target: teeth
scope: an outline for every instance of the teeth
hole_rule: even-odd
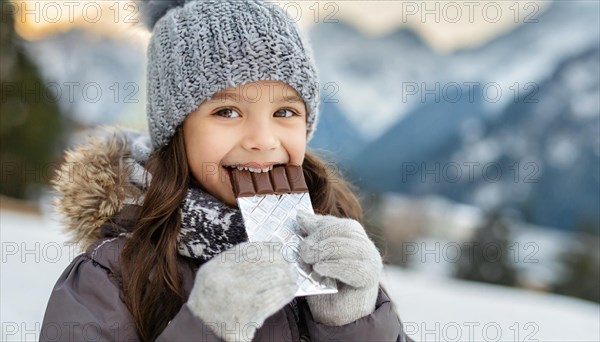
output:
[[[241,171],[246,170],[248,171],[257,173],[268,172],[272,170],[273,166],[270,166],[266,168],[256,168],[246,167],[236,166],[238,167],[233,166],[236,168]]]

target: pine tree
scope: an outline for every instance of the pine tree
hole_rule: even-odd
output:
[[[509,255],[509,228],[507,224],[498,213],[494,212],[488,216],[485,224],[477,230],[471,242],[463,245],[461,257],[458,264],[456,277],[464,279],[509,286],[515,286],[516,282],[516,271]]]
[[[1,165],[0,194],[23,199],[34,199],[53,176],[56,166],[55,161],[59,151],[59,144],[65,130],[65,121],[59,110],[57,100],[45,86],[36,66],[25,53],[22,40],[16,33],[14,27],[14,12],[11,8],[12,4],[7,0],[0,0],[1,9],[0,28],[0,96],[0,149]]]

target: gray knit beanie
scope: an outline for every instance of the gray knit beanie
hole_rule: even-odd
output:
[[[147,112],[150,135],[154,151],[167,145],[178,127],[188,114],[196,110],[201,103],[223,88],[240,86],[246,83],[262,80],[279,80],[294,88],[304,100],[307,111],[307,140],[312,137],[317,123],[319,100],[318,75],[311,48],[297,26],[278,5],[260,0],[144,0],[142,6],[143,22],[153,32],[148,47],[147,90]]]

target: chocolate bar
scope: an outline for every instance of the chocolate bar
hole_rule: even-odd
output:
[[[249,241],[262,241],[279,242],[283,244],[282,252],[286,254],[286,260],[294,261],[299,274],[297,296],[301,296],[332,293],[337,293],[335,281],[331,279],[322,277],[312,271],[311,267],[300,262],[298,247],[302,238],[299,233],[299,227],[296,220],[297,210],[303,210],[314,213],[301,165],[277,165],[270,172],[256,173],[250,171],[234,169],[229,172],[231,181],[238,205],[241,211]]]
[[[256,173],[245,170],[232,169],[230,173],[235,196],[238,197],[249,197],[259,195],[276,194],[280,195],[290,193],[308,193],[308,189],[304,177],[301,166],[293,165],[276,165],[270,172]]]

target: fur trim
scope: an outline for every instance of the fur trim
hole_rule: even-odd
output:
[[[127,138],[113,129],[112,134],[102,137],[89,137],[87,143],[65,153],[65,159],[52,183],[59,195],[53,200],[54,209],[62,215],[66,226],[65,230],[72,237],[71,242],[79,243],[82,251],[100,237],[100,227],[104,222],[123,208],[125,202],[136,201],[142,197],[142,191],[130,182],[134,164],[129,155],[129,148]]]

